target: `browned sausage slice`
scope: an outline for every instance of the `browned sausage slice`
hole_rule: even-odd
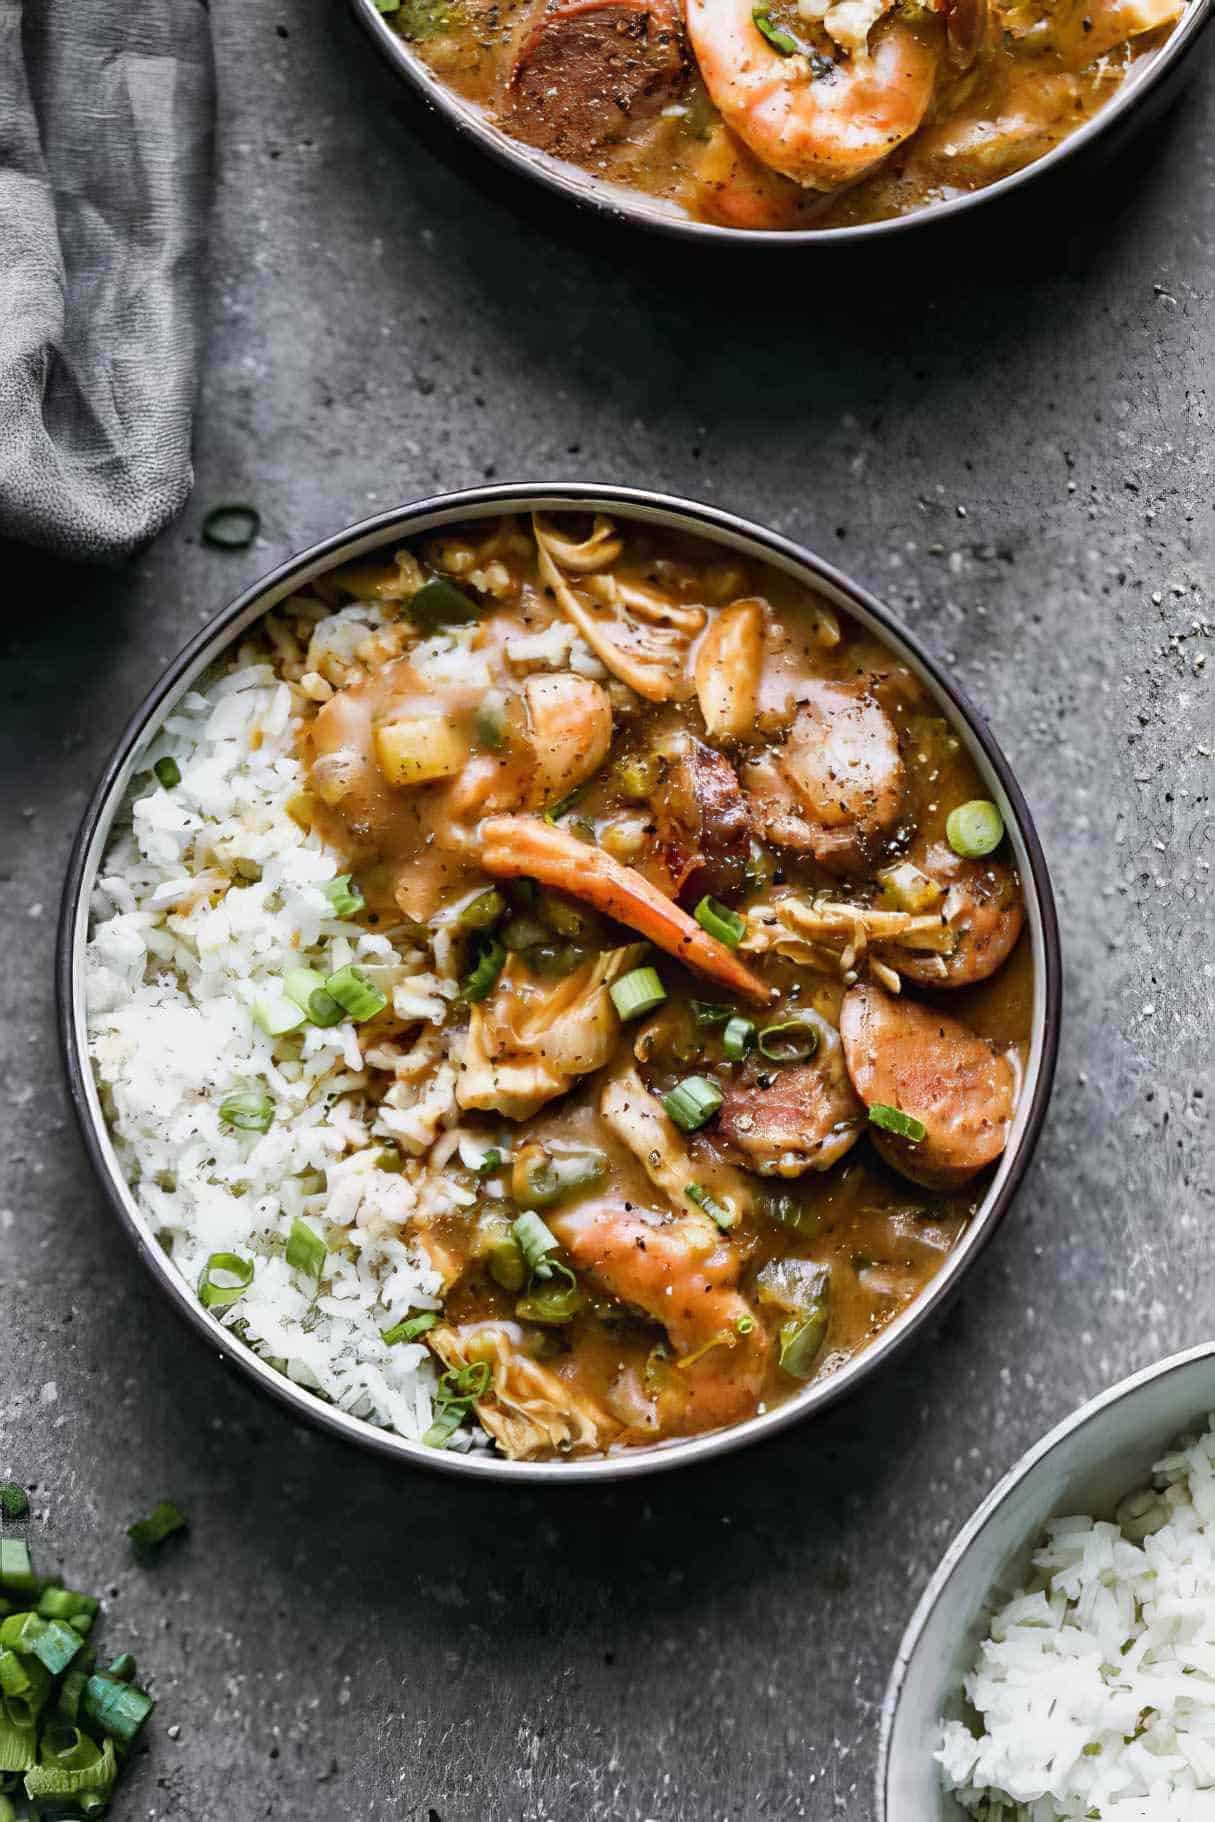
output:
[[[728,902],[740,893],[749,856],[750,822],[747,802],[732,766],[724,756],[700,741],[687,737],[666,767],[664,777],[653,801],[659,863],[664,877],[654,879],[675,898],[691,908],[707,893]]]
[[[538,0],[523,26],[503,97],[502,122],[515,136],[558,157],[581,161],[603,144],[619,138],[630,122],[651,116],[673,96],[685,69],[680,13],[674,0]]]
[[[947,890],[941,916],[958,940],[951,954],[940,955],[902,951],[892,961],[900,973],[923,984],[950,987],[967,986],[991,976],[1007,959],[1020,936],[1025,917],[1019,879],[1007,863],[990,859],[976,861],[960,858],[946,843],[936,843],[919,863],[923,871]]]
[[[823,1020],[824,1037],[813,1063],[775,1068],[754,1059],[730,1089],[720,1111],[716,1132],[741,1156],[747,1167],[764,1175],[797,1176],[809,1170],[828,1170],[855,1142],[863,1129],[863,1111],[848,1077],[837,1032]]]
[[[927,1188],[950,1189],[962,1184],[1003,1152],[1014,1108],[1015,1078],[1010,1062],[958,1020],[919,1004],[894,997],[868,983],[849,989],[841,1010],[840,1033],[850,1078],[866,1107],[884,1103],[923,1122],[926,1136],[916,1144],[870,1125],[870,1134],[882,1155],[902,1174]]]

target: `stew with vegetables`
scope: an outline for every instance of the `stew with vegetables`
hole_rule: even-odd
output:
[[[983,187],[1045,155],[1091,117],[1167,38],[1184,10],[1183,0],[767,0],[493,0],[376,0],[389,22],[450,88],[512,137],[618,187],[645,193],[662,211],[745,229],[829,228],[899,216]]]
[[[509,1458],[585,1457],[740,1423],[839,1368],[923,1291],[967,1227],[1007,1140],[1028,1045],[1033,981],[1020,882],[1001,820],[960,741],[913,673],[873,635],[784,573],[666,532],[574,516],[476,523],[315,583],[342,637],[289,661],[303,782],[292,814],[341,857],[342,875],[325,888],[336,913],[428,956],[443,993],[420,1007],[355,966],[286,976],[280,1015],[295,1032],[344,1016],[358,1029],[368,1099],[394,1114],[380,1167],[445,1183],[445,1198],[419,1197],[403,1238],[434,1273],[436,1307],[404,1314],[384,1340],[429,1348],[438,1372],[430,1445],[484,1433]],[[261,1100],[243,1094],[224,1107],[233,1125],[264,1131]],[[319,1278],[326,1246],[302,1223],[305,1268]]]

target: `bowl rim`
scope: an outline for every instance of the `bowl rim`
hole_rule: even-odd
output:
[[[1062,992],[1060,936],[1047,864],[1028,806],[1003,753],[974,705],[885,605],[829,562],[786,537],[719,507],[646,489],[578,481],[495,484],[431,496],[390,508],[318,541],[274,567],[211,617],[170,663],[125,724],[90,798],[68,860],[59,918],[56,982],[59,1035],[68,1089],[90,1160],[124,1229],[178,1310],[206,1342],[293,1413],[380,1454],[457,1475],[567,1485],[662,1472],[749,1444],[839,1403],[935,1319],[1002,1221],[1033,1155],[1047,1110],[1058,1053]],[[776,1407],[727,1429],[584,1461],[509,1462],[488,1454],[432,1450],[325,1402],[234,1342],[173,1265],[140,1214],[112,1147],[83,1036],[83,962],[92,887],[134,761],[183,691],[247,625],[312,577],[381,545],[472,517],[526,510],[613,510],[638,521],[697,534],[781,567],[866,621],[926,679],[1004,795],[1022,856],[1028,928],[1041,947],[1028,1071],[1034,1084],[1028,1103],[1018,1109],[1015,1135],[971,1224],[924,1291],[860,1355]]]
[[[1215,10],[1215,0],[1186,0],[1185,9],[1170,35],[1138,72],[1133,70],[1117,91],[1094,115],[1043,156],[985,186],[901,216],[836,228],[769,230],[736,228],[672,214],[633,199],[634,192],[606,183],[522,144],[493,124],[476,106],[455,95],[389,24],[374,0],[349,0],[357,18],[384,57],[421,100],[467,141],[504,168],[540,185],[586,213],[653,232],[676,241],[722,246],[776,247],[837,245],[856,247],[944,223],[1035,182],[1076,158],[1162,83],[1188,51]]]
[[[888,1680],[881,1713],[878,1760],[875,1779],[878,1822],[892,1822],[888,1785],[893,1732],[911,1661],[923,1633],[961,1563],[1015,1489],[1048,1457],[1071,1443],[1077,1435],[1106,1410],[1153,1381],[1167,1377],[1202,1359],[1215,1360],[1215,1342],[1206,1342],[1168,1356],[1125,1377],[1072,1410],[1018,1458],[998,1480],[951,1541],[922,1594],[903,1633]]]

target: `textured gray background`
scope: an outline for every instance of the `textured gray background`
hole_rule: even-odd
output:
[[[870,1816],[877,1708],[901,1627],[948,1538],[995,1477],[1054,1420],[1109,1381],[1215,1328],[1210,1057],[1215,991],[1212,625],[1212,98],[1202,75],[1168,119],[1069,204],[1053,194],[977,242],[946,241],[894,264],[771,258],[729,268],[538,214],[514,190],[438,161],[334,0],[217,1],[221,176],[195,495],[181,523],[123,571],[103,576],[3,553],[4,1000],[0,1215],[1,1472],[34,1481],[42,1549],[88,1585],[114,1589],[107,1634],[145,1657],[162,1702],[121,1807],[123,1817],[668,1822]],[[54,912],[68,844],[99,766],[129,711],[198,623],[279,557],[367,512],[438,486],[565,475],[652,483],[752,513],[815,544],[885,596],[966,681],[1019,769],[1055,871],[1066,950],[1066,1023],[1053,1114],[1017,1207],[938,1336],[838,1417],[711,1468],[616,1491],[539,1495],[470,1489],[373,1463],[293,1425],[227,1376],[155,1298],[91,1179],[61,1091],[50,982]],[[189,1510],[191,1538],[150,1575],[127,1566],[123,1526],[164,1493]],[[265,526],[258,548],[234,557],[204,550],[197,529],[211,503],[254,500]]]

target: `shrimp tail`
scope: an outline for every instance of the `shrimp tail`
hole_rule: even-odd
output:
[[[772,995],[768,987],[725,945],[704,931],[692,918],[634,870],[558,828],[528,816],[500,816],[487,819],[481,826],[480,864],[495,877],[525,877],[566,892],[633,929],[689,967],[759,1005],[769,1005]]]

